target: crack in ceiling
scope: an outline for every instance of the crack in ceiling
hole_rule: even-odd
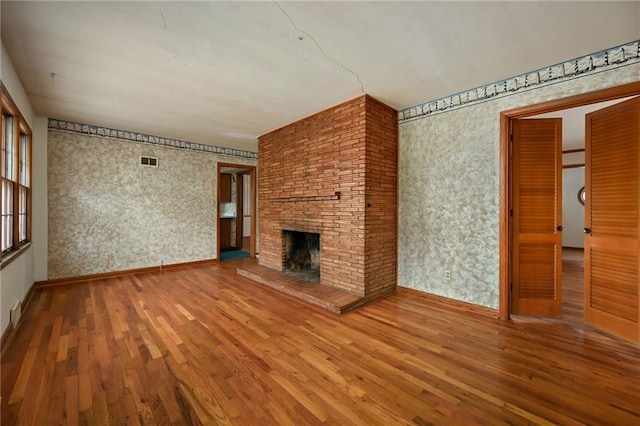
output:
[[[165,16],[163,12],[161,11],[163,10],[158,9],[158,10],[162,17],[164,28],[165,29],[167,29],[167,24]]]
[[[354,71],[343,64],[341,61],[325,52],[320,45],[313,35],[299,28],[290,16],[279,3],[275,0],[272,2],[278,7],[288,20],[296,31],[305,35],[312,40],[315,45],[322,55],[331,60],[340,66],[341,68],[350,73],[356,78],[360,86],[361,93],[365,93],[364,85],[358,74]],[[299,40],[303,40],[303,37],[298,37]]]

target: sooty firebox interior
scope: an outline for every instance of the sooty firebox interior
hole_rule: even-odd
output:
[[[320,282],[320,234],[283,230],[283,238],[284,260],[283,268],[285,272],[294,274],[311,282]]]

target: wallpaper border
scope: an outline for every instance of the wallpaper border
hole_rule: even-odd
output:
[[[517,92],[535,89],[540,86],[568,80],[594,73],[629,65],[640,62],[640,39],[631,42],[560,63],[488,84],[404,109],[398,112],[398,122],[402,123],[434,115],[473,104],[511,95]]]
[[[192,142],[142,133],[80,123],[65,120],[48,118],[48,129],[53,130],[119,140],[137,143],[144,143],[174,148],[224,155],[254,159],[258,158],[256,152],[242,150]]]

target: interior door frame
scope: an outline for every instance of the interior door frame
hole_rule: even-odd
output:
[[[510,218],[510,212],[512,208],[512,163],[510,153],[510,133],[512,120],[601,102],[632,96],[640,95],[640,81],[565,98],[558,99],[505,111],[500,112],[500,185],[499,250],[500,258],[499,265],[499,319],[506,320],[511,317],[511,301],[512,243],[511,239],[512,229]]]
[[[216,181],[217,181],[216,198],[216,259],[220,260],[220,234],[219,230],[221,225],[220,210],[221,187],[220,178],[222,168],[229,167],[231,168],[242,169],[241,173],[250,175],[251,180],[250,184],[251,196],[251,213],[250,236],[250,257],[256,257],[256,226],[257,220],[256,215],[257,207],[256,203],[257,199],[256,188],[256,173],[257,167],[249,165],[231,163],[217,162]],[[238,232],[238,215],[236,212],[236,237]],[[243,218],[240,219],[241,225]],[[242,224],[240,228],[242,231]]]

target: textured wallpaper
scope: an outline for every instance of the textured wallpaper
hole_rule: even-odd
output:
[[[217,162],[256,165],[257,160],[210,153],[58,131],[50,129],[48,135],[48,206],[49,210],[48,261],[49,279],[77,276],[146,267],[211,259],[216,256],[216,174]],[[139,156],[158,157],[159,168],[145,167],[139,165]]]
[[[464,107],[401,123],[399,154],[399,234],[398,238],[399,272],[398,285],[497,309],[499,301],[499,158],[500,154],[499,115],[501,111],[534,104],[640,80],[640,63],[555,83],[493,100],[474,103]],[[450,280],[445,280],[445,270],[451,270]]]

